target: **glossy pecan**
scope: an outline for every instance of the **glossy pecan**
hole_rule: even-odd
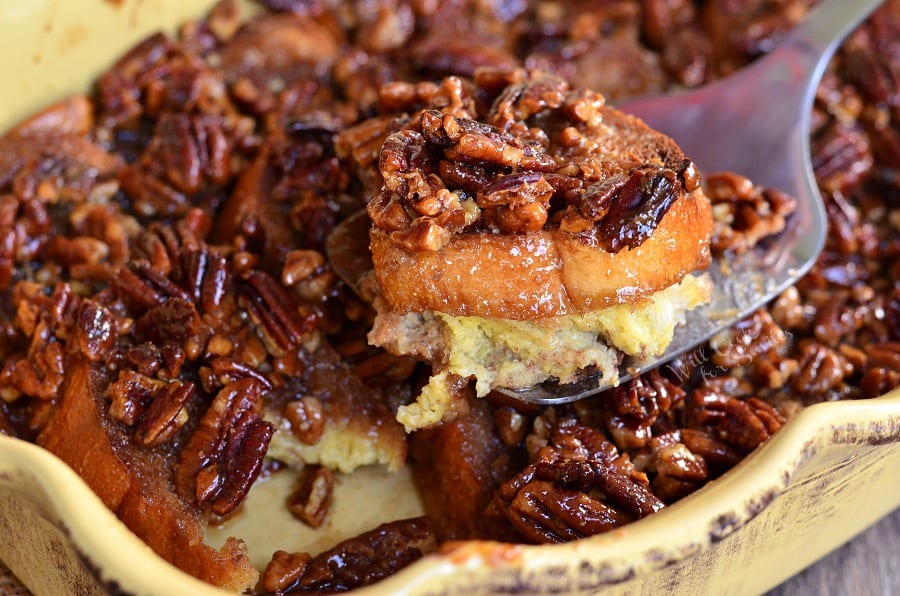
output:
[[[776,323],[767,310],[760,309],[747,318],[713,338],[710,343],[713,349],[712,362],[718,366],[728,369],[750,366],[752,363],[784,345],[787,339],[785,333]]]
[[[198,192],[203,185],[219,186],[228,181],[231,175],[231,146],[234,141],[233,135],[229,135],[221,118],[210,116],[191,116],[184,114],[165,114],[158,120],[153,139],[142,158],[145,171],[157,172],[160,177],[181,192],[190,194]]]
[[[900,386],[900,371],[881,367],[872,367],[865,372],[859,383],[860,393],[860,397],[867,398],[873,398],[881,396]]]
[[[238,379],[220,390],[202,417],[198,426],[184,446],[175,469],[175,483],[180,492],[202,506],[207,504],[215,514],[224,515],[235,509],[241,502],[260,471],[267,447],[275,428],[261,418],[262,396],[266,386],[252,378]]]
[[[15,326],[28,341],[21,351],[9,354],[0,377],[0,385],[5,386],[10,401],[23,395],[43,400],[52,400],[56,398],[63,383],[66,369],[66,339],[73,334],[82,300],[77,297],[68,284],[58,283],[50,293],[44,293],[40,285],[21,281],[13,290],[13,301],[16,305]],[[94,352],[90,338],[88,334],[80,336],[81,342],[87,346],[88,351]],[[100,315],[100,330],[108,320],[104,315]],[[101,340],[97,347],[102,347],[105,355],[106,343]]]
[[[99,106],[101,114],[101,120],[105,126],[112,127],[130,125],[135,123],[144,110],[141,100],[140,77],[162,63],[173,49],[172,42],[161,33],[149,37],[137,45],[115,63],[113,67],[102,75],[98,82]]]
[[[468,104],[464,98],[442,95],[446,88],[460,88],[453,77],[446,79],[429,105],[415,114],[404,128],[386,136],[378,165],[384,187],[367,206],[374,224],[401,238],[409,250],[440,250],[451,234],[480,229],[515,234],[533,233],[551,225],[576,234],[595,230],[605,248],[614,252],[644,243],[688,183],[692,191],[699,182],[695,167],[688,161],[674,169],[661,166],[637,167],[623,175],[618,165],[591,155],[593,128],[600,123],[604,97],[595,93],[573,91],[559,76],[518,71],[503,75],[482,73],[475,81],[498,95],[486,112]],[[562,124],[542,128],[534,123],[559,119]]]
[[[170,441],[181,428],[188,422],[189,414],[185,408],[193,398],[196,392],[195,384],[189,382],[173,381],[157,389],[150,398],[139,423],[135,429],[134,436],[135,442],[143,446],[150,447]]]
[[[868,366],[885,368],[889,370],[900,371],[900,341],[895,342],[887,342],[875,344],[868,346],[864,349],[867,359]]]
[[[578,539],[587,536],[608,531],[631,521],[631,517],[580,491],[561,488],[549,482],[536,480],[525,484],[510,503],[508,515],[512,524],[522,537],[531,543],[559,543]]]
[[[697,429],[685,428],[680,431],[681,439],[691,452],[702,457],[711,470],[716,470],[720,473],[736,465],[743,457],[743,453],[737,449],[719,439],[708,432]]]
[[[526,121],[533,116],[547,110],[557,110],[567,102],[567,110],[570,115],[582,121],[590,120],[591,108],[602,106],[604,102],[603,97],[598,94],[585,95],[578,100],[566,102],[569,91],[568,87],[562,79],[544,74],[538,74],[523,81],[510,84],[503,89],[494,101],[489,115],[487,119],[488,123],[502,129],[507,128],[518,122]]]
[[[739,253],[750,249],[765,237],[779,233],[784,229],[788,216],[796,210],[796,199],[774,189],[757,188],[748,178],[732,173],[720,172],[706,175],[706,190],[713,206],[714,224],[711,246],[715,251],[733,251]]]
[[[263,585],[267,591],[280,594],[286,591],[299,580],[312,557],[309,553],[291,553],[282,550],[278,550],[273,553],[272,558],[265,568],[263,576]]]
[[[280,283],[262,271],[254,270],[246,273],[242,278],[243,284],[240,305],[245,308],[253,321],[257,324],[271,349],[278,351],[278,355],[292,346],[299,345],[307,334],[315,328],[316,316],[313,312],[301,314],[295,301]]]
[[[319,441],[325,429],[326,419],[322,401],[312,396],[304,396],[297,400],[287,402],[283,409],[283,414],[290,424],[293,435],[304,444],[313,445]]]
[[[834,393],[840,394],[844,391],[846,386],[845,381],[853,372],[852,364],[839,352],[817,342],[810,341],[804,343],[800,348],[798,358],[800,368],[791,385],[799,393],[818,400],[827,399]]]
[[[694,453],[682,439],[682,433],[678,431],[671,431],[654,437],[649,444],[650,454],[647,466],[655,473],[651,485],[655,494],[665,501],[670,502],[678,499],[694,491],[710,479],[710,474],[707,463],[702,454]]]
[[[640,449],[653,437],[651,428],[661,414],[670,410],[674,405],[683,400],[685,391],[656,370],[626,383],[610,391],[603,403],[604,407],[606,428],[620,449]]]
[[[102,361],[108,359],[118,334],[118,327],[116,319],[109,310],[91,300],[84,300],[79,307],[75,329],[75,339],[82,353],[91,361]]]
[[[331,505],[334,482],[334,477],[329,469],[321,466],[306,465],[301,472],[295,489],[288,499],[288,509],[293,515],[311,527],[316,528],[320,527],[324,521]]]
[[[645,166],[632,172],[616,193],[616,200],[612,202],[598,229],[600,241],[605,250],[616,253],[626,248],[635,248],[649,238],[667,212],[682,193],[682,185],[676,172],[670,169],[657,166]]]
[[[414,562],[435,549],[435,539],[426,518],[414,518],[384,524],[347,540],[307,561],[302,555],[293,559],[297,569],[302,568],[298,579],[283,589],[285,593],[316,591],[345,591],[371,584]],[[287,565],[281,563],[282,575],[286,575]]]
[[[849,125],[835,121],[817,131],[811,140],[812,160],[813,168],[821,189],[826,192],[839,191],[845,193],[852,193],[856,186],[865,179],[874,162],[868,136],[859,126]]]
[[[757,398],[750,398],[745,401],[728,396],[708,388],[701,388],[692,392],[687,399],[687,413],[691,428],[711,428],[721,440],[746,452],[753,450],[780,429],[786,420],[774,407]]]
[[[119,373],[118,379],[108,387],[107,394],[110,400],[109,413],[115,419],[128,425],[134,425],[142,415],[147,405],[156,393],[164,389],[166,382],[132,370],[124,370]]]
[[[606,464],[595,460],[580,461],[565,460],[556,462],[535,462],[535,478],[551,481],[557,486],[572,487],[582,490],[596,489],[603,493],[608,500],[616,504],[620,509],[637,518],[644,517],[661,510],[665,506],[645,485],[635,481]]]

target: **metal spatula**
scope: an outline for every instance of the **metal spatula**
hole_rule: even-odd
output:
[[[882,2],[878,0],[828,0],[819,3],[804,22],[797,26],[771,54],[725,79],[687,93],[633,101],[616,107],[643,118],[650,126],[672,137],[703,172],[732,171],[748,177],[757,184],[785,191],[797,198],[797,210],[791,217],[785,231],[762,249],[713,263],[710,271],[715,287],[711,304],[688,313],[685,324],[677,329],[673,341],[661,356],[645,361],[625,359],[620,368],[619,383],[661,365],[693,349],[762,306],[804,275],[816,260],[825,242],[826,214],[812,171],[809,142],[811,111],[815,92],[827,63],[842,39]],[[586,377],[572,384],[545,383],[523,390],[500,389],[503,393],[521,400],[543,404],[564,403],[582,399],[608,389],[611,385],[598,377]]]

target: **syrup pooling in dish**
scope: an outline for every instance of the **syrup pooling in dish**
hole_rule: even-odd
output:
[[[72,99],[4,136],[0,144],[0,278],[4,289],[0,432],[36,441],[64,458],[120,517],[156,551],[205,581],[241,590],[257,581],[237,539],[220,552],[201,546],[203,524],[228,510],[240,516],[244,492],[258,476],[304,465],[292,506],[305,524],[328,523],[328,469],[361,465],[412,466],[426,506],[426,519],[392,522],[319,553],[276,553],[259,589],[351,589],[394,572],[447,539],[495,538],[517,543],[571,540],[627,524],[687,495],[731,468],[802,406],[822,400],[875,397],[900,384],[896,201],[896,70],[898,3],[890,2],[846,44],[819,91],[812,156],[833,224],[828,248],[810,275],[771,304],[680,363],[579,404],[543,409],[505,403],[496,395],[461,401],[455,421],[407,435],[393,416],[418,393],[428,368],[366,345],[375,314],[337,279],[324,256],[324,240],[336,222],[360,209],[384,184],[377,165],[386,133],[402,128],[447,75],[475,84],[479,67],[503,73],[538,70],[603,94],[608,99],[701,83],[739,67],[769,46],[805,12],[806,2],[672,3],[618,1],[595,3],[385,3],[372,13],[324,3],[277,2],[245,26],[227,2],[172,37],[154,35],[112,65],[89,96]],[[704,191],[713,205],[715,250],[743,250],[789,223],[790,201],[735,174],[704,173]]]

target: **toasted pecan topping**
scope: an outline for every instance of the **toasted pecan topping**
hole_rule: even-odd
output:
[[[425,109],[418,110],[400,130],[386,133],[378,165],[384,187],[368,204],[368,213],[376,226],[389,231],[410,251],[439,251],[451,235],[482,230],[512,234],[523,234],[557,227],[571,233],[595,232],[606,251],[615,252],[643,244],[677,198],[699,186],[699,175],[691,162],[644,165],[640,161],[652,159],[652,147],[640,147],[619,158],[603,152],[610,142],[602,128],[604,99],[600,95],[572,90],[563,79],[540,73],[520,73],[511,78],[516,81],[502,89],[486,112],[461,102],[447,104],[447,96],[439,91]],[[450,88],[469,93],[485,93],[445,82],[443,89]],[[585,224],[572,220],[576,213]]]

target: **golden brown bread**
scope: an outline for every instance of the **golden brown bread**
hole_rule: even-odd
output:
[[[521,320],[567,315],[632,301],[672,285],[694,270],[705,267],[709,261],[708,243],[712,222],[709,203],[701,193],[694,193],[676,202],[650,238],[639,247],[614,253],[581,243],[578,237],[558,230],[548,230],[522,235],[496,235],[489,232],[454,236],[441,250],[409,252],[387,232],[371,229],[371,249],[382,296],[393,308],[402,312],[433,310],[450,314]]]
[[[158,554],[187,572],[212,584],[239,591],[252,587],[258,579],[258,573],[252,565],[243,543],[231,537],[218,551],[204,543],[202,522],[198,511],[187,506],[177,497],[154,461],[153,454],[143,454],[133,457],[133,448],[126,443],[117,444],[113,437],[115,430],[104,419],[105,414],[99,406],[105,402],[98,394],[103,374],[97,366],[80,357],[72,357],[60,401],[51,419],[38,438],[37,443],[59,457],[76,471],[112,511],[140,538]]]

